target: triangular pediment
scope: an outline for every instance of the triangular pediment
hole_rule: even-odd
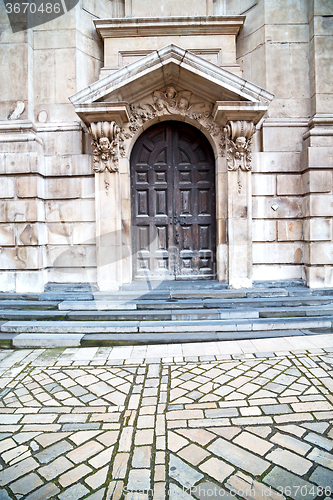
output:
[[[85,121],[89,122],[97,118],[109,108],[108,103],[112,103],[113,109],[118,102],[121,109],[121,104],[132,104],[143,100],[154,93],[172,85],[178,89],[191,92],[197,99],[211,102],[213,106],[218,103],[235,105],[249,109],[254,107],[261,116],[263,115],[274,96],[263,89],[214,64],[209,62],[187,50],[174,45],[169,45],[148,55],[105,77],[70,97],[78,115]]]

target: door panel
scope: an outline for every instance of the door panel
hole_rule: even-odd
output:
[[[214,160],[211,148],[204,136],[191,126],[178,122],[163,122],[152,127],[144,132],[134,146],[131,159],[133,250],[134,279],[212,279],[216,278],[215,263],[215,189]]]

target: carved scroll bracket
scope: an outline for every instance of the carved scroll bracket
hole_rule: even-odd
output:
[[[226,150],[227,166],[228,170],[235,171],[239,169],[243,171],[250,171],[252,168],[251,162],[252,158],[251,149],[251,140],[256,130],[254,123],[245,121],[230,121],[224,129],[225,137]]]
[[[93,168],[94,172],[105,172],[106,170],[110,172],[115,172],[118,170],[119,156],[119,141],[120,127],[113,121],[109,122],[105,121],[103,122],[91,123],[88,131],[92,138],[92,144],[94,147]]]

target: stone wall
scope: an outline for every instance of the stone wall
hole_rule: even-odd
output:
[[[3,3],[0,3],[1,52],[0,57],[1,72],[0,137],[0,291],[42,291],[46,282],[97,282],[95,208],[95,182],[91,167],[92,150],[88,136],[68,98],[102,77],[164,45],[175,43],[263,88],[275,95],[267,114],[258,125],[253,150],[252,197],[253,280],[304,279],[310,287],[333,287],[332,219],[333,215],[332,171],[333,165],[333,67],[331,63],[333,50],[333,6],[331,0],[201,0],[180,2],[165,0],[159,3],[139,0],[81,0],[77,6],[64,16],[30,30],[12,33]],[[105,41],[106,55],[104,59],[103,42],[92,21],[128,16],[162,17],[171,16],[245,15],[246,20],[237,40],[237,62],[233,51],[231,37],[226,34],[214,37],[164,36],[126,38],[110,38]],[[221,45],[221,52],[214,49]]]
[[[0,111],[0,290],[23,292],[29,291],[36,292],[43,291],[45,282],[96,282],[95,216],[94,203],[94,177],[91,169],[90,142],[84,133],[68,97],[96,80],[103,62],[103,44],[93,25],[93,19],[111,16],[112,6],[109,0],[90,1],[83,0],[78,6],[66,14],[66,20],[62,17],[29,30],[13,33],[9,24],[4,5],[0,3],[1,43],[1,63],[0,86],[2,90]]]

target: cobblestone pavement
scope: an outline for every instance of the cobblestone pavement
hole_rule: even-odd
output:
[[[319,335],[306,340],[302,338],[196,344],[130,347],[14,350],[0,350],[1,393],[0,399],[0,499],[44,500],[48,499],[71,500],[87,498],[94,500],[230,499],[235,498],[311,500],[333,497],[333,335]]]

